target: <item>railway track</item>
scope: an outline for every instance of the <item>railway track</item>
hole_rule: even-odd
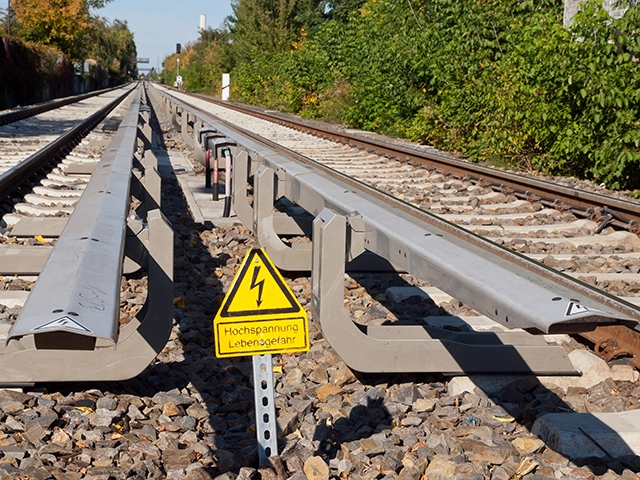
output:
[[[59,338],[10,330],[7,343],[29,348],[28,336],[44,349],[30,359],[0,348],[0,376],[17,378],[10,366],[26,367],[39,386],[18,392],[0,390],[0,474],[10,478],[218,478],[301,478],[316,475],[345,478],[525,478],[532,473],[547,477],[631,478],[640,468],[632,450],[612,450],[607,438],[628,440],[623,430],[608,427],[598,435],[598,445],[583,439],[576,443],[579,452],[566,450],[544,437],[546,444],[530,432],[539,417],[548,412],[634,413],[640,406],[640,393],[628,366],[599,364],[598,374],[586,369],[583,377],[560,377],[561,381],[593,381],[591,387],[553,387],[557,377],[497,377],[498,389],[465,387],[465,379],[418,373],[354,375],[327,340],[332,328],[311,327],[312,349],[303,355],[282,355],[274,364],[280,445],[271,467],[257,465],[250,358],[220,359],[213,358],[211,320],[246,248],[277,241],[264,226],[273,221],[273,230],[285,231],[279,262],[310,265],[308,236],[330,248],[323,256],[326,280],[338,266],[337,296],[332,303],[304,272],[286,276],[300,302],[309,310],[321,299],[314,322],[323,321],[324,309],[342,316],[337,304],[371,334],[405,321],[432,322],[427,330],[442,342],[464,340],[467,330],[484,330],[484,339],[512,339],[504,328],[413,274],[380,273],[381,260],[367,257],[376,273],[360,273],[363,266],[351,263],[349,277],[340,272],[339,255],[340,218],[321,210],[312,228],[309,217],[290,203],[289,196],[307,207],[338,178],[311,173],[310,167],[282,163],[275,186],[278,195],[268,188],[275,162],[296,158],[290,131],[275,132],[289,142],[289,151],[275,155],[275,146],[241,133],[235,140],[260,161],[245,164],[253,183],[248,188],[241,174],[233,182],[251,201],[234,203],[239,217],[254,209],[247,228],[215,218],[213,227],[191,220],[176,180],[194,174],[187,165],[167,171],[173,156],[200,154],[195,138],[198,119],[185,108],[173,122],[185,127],[181,134],[171,130],[172,119],[160,111],[169,105],[149,87],[130,96],[102,125],[118,131],[90,133],[65,160],[57,159],[44,188],[83,194],[69,206],[46,203],[48,218],[41,211],[16,209],[48,191],[23,186],[6,205],[3,247],[52,248],[60,252],[48,254],[55,268],[27,275],[4,275],[0,311],[6,326],[37,308],[34,302],[12,308],[6,299],[24,284],[35,293],[49,291],[82,293],[94,308],[102,298],[94,287],[91,299],[77,285],[95,285],[93,280],[107,277],[112,299],[119,337],[114,341],[108,332],[83,341],[70,329],[91,325],[70,306],[53,319]],[[432,248],[442,248],[439,238],[450,241],[459,224],[470,228],[469,238],[480,244],[480,235],[505,241],[505,227],[538,227],[532,235],[527,229],[512,229],[514,253],[531,256],[541,255],[544,262],[570,262],[559,266],[569,272],[575,263],[573,241],[583,248],[579,273],[594,274],[592,259],[632,259],[636,248],[629,231],[610,225],[595,234],[591,223],[567,210],[549,212],[544,202],[529,202],[529,208],[519,198],[461,178],[427,170],[417,173],[403,161],[393,164],[367,151],[342,150],[338,155],[315,137],[299,141],[303,157],[319,156],[332,170],[343,169],[359,178],[350,187],[333,191],[336,209],[357,200],[362,208],[348,217],[352,251],[383,249],[371,229],[383,229],[384,215],[367,224],[379,201],[364,202],[368,183],[391,197],[404,225],[422,225],[423,219],[410,220],[405,211],[413,204],[447,217],[443,224],[429,216]],[[141,259],[138,249],[146,243],[140,198],[157,202],[152,170],[144,164],[156,155],[164,167],[162,205],[175,231],[176,276],[175,297],[167,291],[155,298],[157,318],[172,310],[166,301],[174,299],[174,324],[166,347],[156,342],[155,361],[133,380],[112,382],[111,365],[136,363],[140,348],[129,348],[126,341],[152,291],[151,275],[132,273],[137,265],[122,261],[123,283],[113,261],[101,262],[99,257]],[[604,275],[588,281],[611,291],[597,294],[608,316],[625,317],[613,304],[632,310],[636,296],[629,276],[616,291]],[[72,261],[62,247],[91,245],[105,249],[72,275],[63,269]],[[387,252],[394,263],[410,273],[419,252],[397,242]],[[42,227],[22,236],[11,234],[25,221],[68,225],[61,235],[46,236]],[[131,174],[121,175],[123,165],[98,178],[102,167],[132,156],[119,153],[125,144],[134,145]],[[540,336],[518,333],[515,348],[528,360],[527,348],[541,349]],[[562,341],[573,362],[587,351],[562,334],[546,338]],[[242,169],[242,152],[225,138],[213,136],[214,148],[234,148],[234,168]],[[118,198],[118,228],[102,213],[115,210],[101,191]],[[165,268],[170,242],[148,252]],[[276,207],[295,216],[296,223],[274,211],[269,201],[285,192]],[[37,303],[50,310],[62,300],[45,294]],[[123,251],[117,254],[116,230],[128,228]],[[600,247],[582,242],[582,236],[599,237]],[[210,124],[222,131],[229,127],[215,117]],[[131,177],[131,199],[121,176]],[[411,235],[409,228],[398,227],[401,238]],[[620,237],[611,247],[602,239]],[[579,297],[593,290],[585,283]],[[85,276],[94,271],[101,273],[91,281]],[[515,358],[504,350],[503,363]],[[558,350],[544,350],[561,360]],[[148,130],[158,115],[153,136]],[[148,118],[145,105],[155,110]],[[7,364],[6,354],[17,355]],[[68,231],[77,243],[68,243]],[[198,194],[201,186],[184,196]],[[566,231],[558,236],[553,226]],[[50,384],[63,379],[73,383]]]
[[[272,205],[269,199],[285,197],[285,200],[278,207],[290,212],[287,199],[301,206],[314,215],[318,215],[314,222],[313,243],[325,244],[335,242],[335,237],[340,235],[340,230],[322,230],[326,226],[335,221],[335,216],[323,210],[321,213],[318,206],[317,195],[324,197],[324,202],[329,202],[332,208],[348,217],[356,217],[355,227],[351,231],[357,234],[351,237],[352,242],[358,242],[357,227],[367,232],[372,212],[360,201],[359,205],[365,206],[363,210],[351,209],[355,198],[351,194],[366,196],[365,192],[369,191],[358,181],[349,185],[353,187],[330,190],[326,178],[316,173],[313,170],[287,163],[282,157],[305,161],[304,156],[316,159],[319,156],[330,159],[328,160],[336,163],[345,163],[363,177],[372,177],[383,188],[396,189],[394,193],[399,191],[401,195],[406,195],[406,190],[402,190],[402,184],[412,183],[420,185],[421,188],[433,188],[440,197],[448,197],[445,201],[434,202],[440,214],[443,204],[448,209],[444,212],[451,215],[471,214],[464,218],[449,218],[448,222],[459,221],[459,223],[470,224],[472,229],[474,223],[480,226],[498,226],[502,231],[504,222],[517,227],[527,226],[527,225],[536,226],[534,233],[530,235],[527,229],[520,229],[528,235],[524,239],[517,238],[522,235],[520,232],[513,237],[524,245],[516,247],[529,255],[542,255],[547,262],[570,260],[574,254],[585,253],[597,257],[603,256],[605,259],[618,253],[631,254],[627,258],[634,258],[636,236],[632,232],[624,231],[622,233],[612,228],[602,229],[598,232],[592,226],[585,223],[582,218],[578,218],[565,209],[549,211],[544,204],[529,201],[528,207],[516,197],[492,200],[495,196],[492,192],[483,191],[478,188],[484,188],[482,185],[464,184],[466,181],[429,171],[412,175],[413,172],[398,166],[399,173],[395,175],[403,179],[400,182],[388,173],[393,170],[392,165],[377,157],[372,157],[373,168],[362,168],[359,164],[363,158],[353,151],[343,151],[342,156],[350,157],[353,161],[349,162],[343,158],[336,159],[336,148],[323,144],[318,148],[318,138],[301,138],[290,130],[279,130],[270,125],[264,126],[249,120],[244,129],[238,129],[230,125],[239,123],[233,114],[218,110],[212,115],[213,110],[205,105],[198,105],[198,109],[189,104],[196,104],[193,100],[182,97],[187,103],[181,103],[171,91],[169,99],[163,95],[155,99],[174,118],[172,120],[175,127],[180,131],[187,149],[195,148],[195,159],[202,158],[202,152],[198,153],[203,144],[211,149],[210,156],[219,153],[218,143],[228,145],[230,137],[248,151],[249,163],[245,172],[244,161],[247,158],[242,156],[242,149],[234,153],[234,183],[233,182],[234,207],[243,222],[252,231],[262,246],[267,246],[267,250],[275,245],[273,237],[269,234],[278,229],[284,234],[286,247],[293,247],[300,241],[303,245],[297,245],[303,250],[306,237],[296,237],[300,232],[295,233],[291,226],[282,223],[281,218],[275,213],[272,216],[269,212]],[[334,305],[343,302],[350,315],[341,317],[340,309],[331,309],[330,315],[340,316],[343,323],[349,323],[353,320],[360,324],[363,331],[381,333],[385,325],[392,325],[400,319],[410,320],[413,317],[419,321],[446,331],[463,331],[468,328],[481,331],[484,327],[491,331],[496,331],[496,324],[484,323],[481,317],[466,316],[465,314],[474,314],[462,303],[454,300],[449,304],[447,302],[451,298],[411,275],[401,275],[402,281],[392,280],[389,284],[384,274],[358,274],[353,272],[344,284],[344,298],[342,294],[341,275],[339,275],[340,280],[333,285],[338,294],[332,298]],[[543,401],[541,403],[536,395],[517,398],[520,393],[515,392],[531,392],[530,388],[536,388],[536,385],[541,389],[536,391],[547,398],[556,398],[561,404],[560,412],[594,412],[593,407],[584,407],[584,399],[589,397],[589,391],[599,391],[600,385],[594,389],[594,386],[586,381],[567,381],[567,378],[538,377],[538,380],[522,380],[516,384],[511,383],[511,391],[515,396],[509,396],[501,387],[496,388],[497,385],[503,386],[513,381],[513,378],[484,381],[478,377],[472,383],[463,379],[459,383],[454,378],[446,382],[446,392],[454,396],[462,395],[466,399],[466,395],[473,396],[483,391],[500,405],[496,412],[511,402],[522,406],[530,400],[528,408],[533,408],[534,411],[530,411],[530,416],[515,412],[519,422],[524,422],[528,429],[533,425],[527,421],[537,418],[541,411],[558,411],[556,407],[543,406],[546,403]],[[356,350],[358,355],[364,355],[358,344],[362,337],[359,337],[356,341],[352,334],[344,330],[340,333],[348,337],[346,348],[334,335],[337,332],[331,331],[334,326],[324,322],[327,320],[326,312],[317,305],[327,298],[323,296],[321,291],[318,295],[317,284],[323,282],[323,277],[310,279],[312,294],[306,296],[306,302],[310,302],[313,306],[314,321],[320,323],[325,339],[330,341],[327,344],[320,338],[318,341],[325,349],[330,343],[348,364],[353,359],[348,350]],[[305,368],[310,364],[316,364],[311,359],[313,355],[304,355],[298,359],[287,357],[282,360],[286,374],[295,375],[295,371],[302,375],[303,381],[307,380],[314,393],[309,393],[294,382],[293,385],[298,395],[305,395],[302,398],[308,398],[322,409],[325,408],[325,403],[331,401],[324,396],[324,388],[318,388],[317,382],[323,385],[322,375]],[[580,446],[570,453],[570,447],[560,445],[564,440],[554,444],[567,433],[553,426],[552,420],[543,427],[536,421],[532,428],[548,442],[547,445],[555,445],[553,448],[564,454],[575,457],[588,451],[592,452],[593,443],[590,439],[597,438],[589,434],[589,427],[583,425],[584,434],[578,433],[579,439],[576,437],[574,439]],[[427,477],[431,474],[440,479],[437,475],[452,477],[457,472],[461,477],[478,475],[478,478],[493,478],[492,469],[480,471],[466,463],[472,458],[474,449],[478,448],[482,450],[484,443],[474,443],[474,445],[462,448],[461,462],[466,466],[459,469],[450,464],[447,465],[452,468],[445,474],[440,470],[440,457],[429,457],[431,467],[427,467]],[[496,478],[502,478],[499,475],[504,475],[504,478],[521,478],[533,469],[543,466],[538,472],[542,475],[550,475],[555,477],[580,473],[577,470],[572,473],[568,469],[563,469],[557,465],[551,466],[537,454],[524,460],[511,471],[507,468],[503,471],[502,467],[495,469]],[[450,407],[455,419],[451,425],[440,424],[430,433],[437,437],[439,431],[453,432],[457,440],[452,440],[452,445],[468,434],[462,433],[469,424],[468,423],[460,423],[455,416],[467,408],[465,407],[461,410],[456,400]],[[278,250],[280,247],[272,249],[279,261],[291,268],[292,265],[302,265],[304,262],[295,248],[285,249],[285,255]],[[624,303],[629,305],[635,301],[634,277],[618,277],[618,280],[624,278],[625,285],[620,291],[625,299],[612,295]],[[566,350],[572,350],[570,357],[575,360],[582,358],[582,348],[576,348],[575,342],[558,337],[546,337],[553,341],[564,342]],[[227,138],[210,140],[206,138],[198,145],[198,135],[200,126],[212,127],[218,131],[213,133],[209,128],[208,133],[221,134]],[[402,261],[404,244],[395,254],[392,247],[385,251],[396,265],[407,266],[407,271],[410,271],[412,265]],[[397,423],[403,433],[414,417],[410,417],[420,411],[420,408],[413,404],[413,413],[399,414]],[[404,474],[414,473],[426,470],[415,463],[416,458],[405,456],[404,468],[400,467]],[[423,308],[429,305],[429,298],[445,302],[441,304],[454,316],[443,319],[437,307]],[[346,452],[344,457],[337,457],[352,460],[354,451],[349,448],[357,448],[357,442],[348,445],[338,443],[333,444],[339,450],[341,448]],[[598,437],[604,443],[608,433],[619,439],[625,435],[622,432],[624,428],[613,433],[609,427],[599,430]],[[310,437],[308,419],[300,423],[294,422],[294,425],[300,425],[300,442]],[[360,392],[360,383],[348,384],[346,391],[342,387],[335,390],[339,395],[349,396],[352,391]],[[387,400],[395,396],[393,381],[381,389]],[[359,414],[351,417],[344,424],[353,426],[359,420],[367,418],[367,413],[360,411]],[[410,283],[422,286],[422,295],[416,293],[417,288],[405,290],[405,287],[396,288],[396,285]],[[247,205],[243,199],[247,192],[252,197],[253,216],[247,214]],[[615,473],[624,476],[639,469],[624,461],[628,470],[621,469]],[[591,460],[586,463],[593,475],[600,476],[605,470],[599,470]],[[224,278],[233,273],[228,268],[216,268],[216,276]],[[376,396],[376,382],[373,379],[380,376],[372,376],[373,386],[365,387],[366,394]],[[281,391],[282,395],[289,395],[289,390],[285,390],[288,383],[286,377],[279,380],[283,382],[276,390]],[[321,262],[321,268],[325,278],[332,266],[332,262]],[[398,226],[399,237],[411,236],[411,230]],[[432,418],[431,413],[425,416],[418,414],[421,419],[416,419],[416,424],[420,424],[420,429],[430,429],[421,423],[422,419]],[[245,175],[251,176],[253,189],[248,189],[243,185]],[[376,359],[369,355],[367,360],[378,365],[389,365],[388,358],[376,363]],[[421,387],[421,380],[414,377],[407,378],[408,384]],[[437,409],[436,417],[441,418],[447,408],[441,404]],[[566,225],[576,222],[581,226],[568,233]],[[331,465],[331,473],[339,473],[341,471],[337,461]],[[281,398],[282,403],[280,414],[288,414],[287,403]],[[606,282],[606,276],[588,279],[593,283]],[[340,252],[341,240],[333,244],[333,249],[328,252]],[[342,405],[352,405],[353,400],[361,393],[356,394],[343,402]],[[584,380],[589,376],[587,373],[590,369],[585,362],[580,368],[587,375],[581,379]],[[507,367],[510,361],[505,355],[501,360],[502,369]],[[356,222],[360,214],[366,218],[364,227]],[[629,240],[631,247],[620,245],[620,237]],[[592,245],[581,237],[598,237]],[[627,400],[635,403],[637,392],[631,393]],[[376,236],[365,233],[365,244]],[[294,291],[300,291],[296,277],[293,280]],[[314,417],[318,421],[324,418],[322,413],[315,412]],[[484,416],[480,422],[483,426],[491,423]],[[318,150],[324,149],[331,152],[326,155],[319,155]],[[280,149],[273,141],[280,144],[286,143],[287,149]],[[466,189],[470,190],[471,198],[467,205]],[[402,356],[400,351],[387,352],[391,356],[395,355]],[[624,409],[631,411],[636,408],[627,403]],[[450,458],[455,452],[448,450],[444,457]],[[431,185],[425,181],[428,177],[435,176]],[[380,245],[369,244],[374,250],[379,251]],[[471,415],[478,414],[482,410],[471,409]],[[413,251],[405,250],[405,256],[414,255]],[[259,137],[262,135],[271,137],[266,142]],[[608,391],[621,393],[617,386]],[[392,333],[386,333],[391,336],[382,337],[392,342]],[[328,256],[326,250],[321,250],[320,256]],[[336,429],[329,422],[329,430],[336,432]],[[444,229],[442,234],[445,238],[450,230]],[[515,214],[512,209],[515,206],[521,209]],[[407,349],[411,349],[410,341],[404,344]],[[413,443],[409,440],[400,442],[405,445]],[[391,235],[388,238],[391,244],[395,238]],[[382,324],[383,328],[377,331],[375,327]],[[419,335],[419,331],[413,329],[412,334]],[[571,398],[571,394],[567,397],[567,390],[576,396]],[[325,438],[312,433],[313,438]],[[475,361],[481,361],[481,356],[474,357]],[[361,181],[369,182],[371,179],[361,178]],[[376,355],[384,357],[384,354],[376,351]],[[388,465],[381,468],[388,473]],[[273,178],[273,186],[270,188],[270,178]],[[473,220],[476,216],[482,216],[480,220]],[[330,373],[329,381],[335,385]],[[412,177],[418,177],[418,182],[414,182]],[[591,275],[595,270],[589,265]],[[602,443],[600,445],[605,451],[607,447]],[[439,365],[438,359],[430,359]],[[384,432],[381,437],[390,438]],[[594,456],[602,456],[603,450]],[[402,338],[406,341],[411,339],[408,336]],[[394,204],[403,204],[393,199]],[[635,376],[628,377],[634,382]],[[501,442],[494,436],[493,441]],[[374,229],[379,228],[374,225],[369,226]],[[630,288],[625,287],[629,280]],[[538,242],[541,246],[533,248]],[[471,420],[475,425],[476,417]],[[463,205],[459,210],[456,210],[459,205]],[[553,225],[560,225],[554,230]],[[330,410],[337,415],[337,410]],[[317,229],[319,223],[323,228]],[[600,267],[604,265],[599,259]],[[363,470],[357,469],[359,475]],[[301,150],[305,155],[296,152]],[[527,387],[524,383],[531,382]],[[556,432],[549,436],[550,431]],[[303,233],[308,233],[303,227]],[[605,240],[610,235],[609,242]],[[382,307],[376,303],[382,302]],[[563,388],[565,393],[559,393]],[[358,428],[359,423],[352,428]],[[360,450],[355,450],[356,456]],[[596,423],[601,421],[599,416]],[[558,233],[557,229],[565,233]],[[300,147],[308,149],[306,150],[299,149]],[[201,238],[210,238],[208,235]],[[314,262],[313,269],[317,268]],[[298,297],[305,299],[304,295]],[[512,438],[508,432],[507,437]],[[346,438],[339,434],[336,436]],[[203,184],[205,179],[201,177]],[[286,237],[289,237],[289,241],[286,241]],[[425,328],[432,333],[431,329]]]
[[[54,102],[46,104],[46,110],[39,106],[33,109],[25,108],[19,110],[20,119],[13,114],[0,130],[0,158],[3,166],[0,172],[0,195],[3,199],[2,232],[2,261],[0,267],[0,275],[24,275],[33,277],[42,270],[54,245],[74,207],[83,192],[93,167],[104,153],[123,114],[122,107],[118,107],[124,91],[111,90],[104,95],[81,95],[76,103],[68,99],[58,104]],[[26,289],[33,284],[33,278],[24,283]],[[21,295],[15,293],[10,295],[26,298],[28,290]]]
[[[639,234],[640,203],[593,187],[586,182],[581,183],[586,190],[565,185],[562,179],[547,180],[523,176],[467,162],[431,148],[427,148],[388,139],[362,132],[356,132],[317,123],[304,122],[291,116],[250,106],[225,103],[210,97],[196,94],[192,96],[229,109],[303,132],[364,151],[363,158],[358,160],[359,164],[365,163],[363,169],[367,169],[366,162],[367,154],[392,176],[394,171],[403,171],[400,165],[420,167],[444,175],[449,179],[461,180],[469,184],[525,200],[530,203],[539,203],[546,207],[561,211],[569,211],[582,218],[589,218],[597,222],[600,231],[609,224]],[[323,153],[315,149],[313,157],[322,161]],[[382,158],[398,161],[384,164]],[[349,153],[348,158],[353,158],[353,150],[344,150]]]
[[[632,304],[640,305],[640,261],[638,255],[640,240],[636,234],[636,224],[640,211],[640,203],[515,175],[477,166],[434,152],[419,152],[415,149],[369,139],[362,134],[352,135],[325,127],[316,129],[305,123],[251,107],[230,106],[194,95],[171,93],[177,97],[232,124],[278,144],[301,156],[312,160],[445,220],[614,295]],[[628,357],[635,366],[640,366],[640,336],[622,327],[608,327],[581,333],[604,358]]]
[[[100,95],[82,95],[76,103],[68,100],[30,109],[25,108],[18,111],[20,117],[10,114],[0,115],[0,123],[6,123],[0,129],[0,154],[2,161],[0,168],[0,192],[4,197],[13,189],[20,187],[28,176],[39,170],[44,164],[66,153],[91,130],[118,104],[122,97],[122,91],[111,90]]]
[[[0,174],[2,209],[0,252],[0,275],[4,276],[0,295],[0,302],[5,308],[1,316],[3,342],[6,337],[39,274],[45,266],[50,254],[85,188],[92,170],[104,152],[124,114],[124,105],[117,106],[124,92],[113,90],[98,97],[93,94],[82,95],[74,102],[70,99],[31,108],[22,108],[10,115],[0,115],[0,156],[2,167]]]

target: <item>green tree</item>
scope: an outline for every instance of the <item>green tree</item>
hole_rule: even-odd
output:
[[[105,67],[108,71],[111,78],[116,81],[121,80],[135,78],[137,74],[136,58],[137,52],[133,34],[129,29],[126,21],[116,20],[111,24],[105,19],[93,17],[91,21],[89,49],[86,54]]]
[[[262,55],[271,55],[290,50],[293,42],[297,40],[306,32],[318,25],[321,21],[323,13],[323,3],[317,0],[235,0],[232,4],[233,14],[227,20],[233,55],[238,63],[249,62]]]
[[[52,46],[57,48],[72,58],[78,59],[82,57],[83,43],[87,31],[90,27],[90,9],[102,6],[111,0],[12,0],[12,7],[15,12],[17,25],[17,33],[22,39]]]

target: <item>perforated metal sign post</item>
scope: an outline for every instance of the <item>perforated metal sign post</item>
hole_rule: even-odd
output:
[[[246,255],[230,287],[214,320],[214,335],[215,353],[218,358],[252,355],[256,411],[256,426],[260,466],[271,456],[277,454],[276,419],[271,354],[301,352],[309,350],[308,318],[305,311],[263,249],[251,249]]]
[[[269,353],[268,355],[253,355],[254,396],[255,400],[256,422],[256,431],[258,443],[258,447],[259,465],[264,464],[269,457],[277,454],[277,434],[274,392],[273,372],[272,365],[272,357]]]

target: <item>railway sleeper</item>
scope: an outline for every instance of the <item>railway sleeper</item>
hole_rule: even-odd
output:
[[[255,235],[279,268],[286,270],[311,270],[313,313],[327,340],[350,367],[361,372],[438,372],[450,374],[493,373],[577,374],[562,347],[547,345],[543,337],[531,334],[574,333],[592,330],[602,324],[621,324],[638,329],[640,310],[635,306],[480,237],[461,228],[345,178],[300,156],[259,139],[247,132],[234,129],[220,120],[172,97],[170,103],[172,110],[193,111],[198,120],[231,138],[241,147],[234,154],[233,204],[238,217]],[[449,332],[420,325],[390,325],[367,327],[354,323],[344,310],[343,296],[345,265],[366,252],[382,258],[398,271],[405,271],[432,284],[472,308],[510,329],[522,329],[526,332],[487,333]],[[315,218],[310,244],[298,248],[286,247],[278,237],[272,201],[284,197]],[[253,206],[246,197],[247,183],[253,180]]]
[[[129,379],[141,373],[164,347],[171,333],[173,288],[173,231],[160,209],[160,181],[153,155],[136,153],[152,143],[145,128],[149,121],[148,110],[140,107],[144,96],[139,87],[125,118],[95,170],[74,212],[67,222],[18,318],[10,331],[5,345],[0,347],[0,385],[27,385],[37,382],[84,381],[113,381]],[[145,269],[148,276],[148,292],[146,303],[135,318],[120,327],[120,287],[122,274],[139,268]],[[130,211],[131,194],[143,201],[133,215]],[[142,138],[139,129],[139,114],[142,118]]]

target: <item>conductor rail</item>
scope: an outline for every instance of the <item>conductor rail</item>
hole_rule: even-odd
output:
[[[314,319],[318,321],[327,340],[350,367],[363,372],[437,372],[453,374],[502,372],[507,373],[572,374],[575,370],[561,347],[547,345],[543,338],[529,333],[573,333],[592,329],[601,324],[625,324],[637,329],[640,319],[640,309],[632,305],[398,200],[351,180],[336,172],[226,123],[161,90],[167,110],[189,115],[195,125],[203,124],[220,132],[237,143],[234,153],[233,204],[239,218],[255,235],[279,268],[286,270],[311,270]],[[368,327],[355,324],[344,310],[343,291],[345,264],[365,254],[374,254],[398,268],[428,282],[507,328],[527,330],[501,334],[449,332],[421,325]],[[295,248],[287,245],[278,238],[273,201],[283,197],[301,207],[314,217],[311,247]],[[253,185],[253,205],[247,201],[247,182],[251,178]]]
[[[0,384],[21,384],[45,381],[122,380],[137,376],[162,349],[169,337],[172,317],[173,232],[159,209],[160,178],[157,172],[157,161],[145,147],[150,147],[149,110],[144,89],[140,84],[135,92],[129,108],[119,128],[95,169],[85,191],[68,221],[18,318],[9,333],[6,344],[0,350]],[[123,269],[143,268],[148,274],[148,301],[135,319],[120,327],[120,294]],[[143,218],[129,214],[132,193],[144,202],[135,213]]]

